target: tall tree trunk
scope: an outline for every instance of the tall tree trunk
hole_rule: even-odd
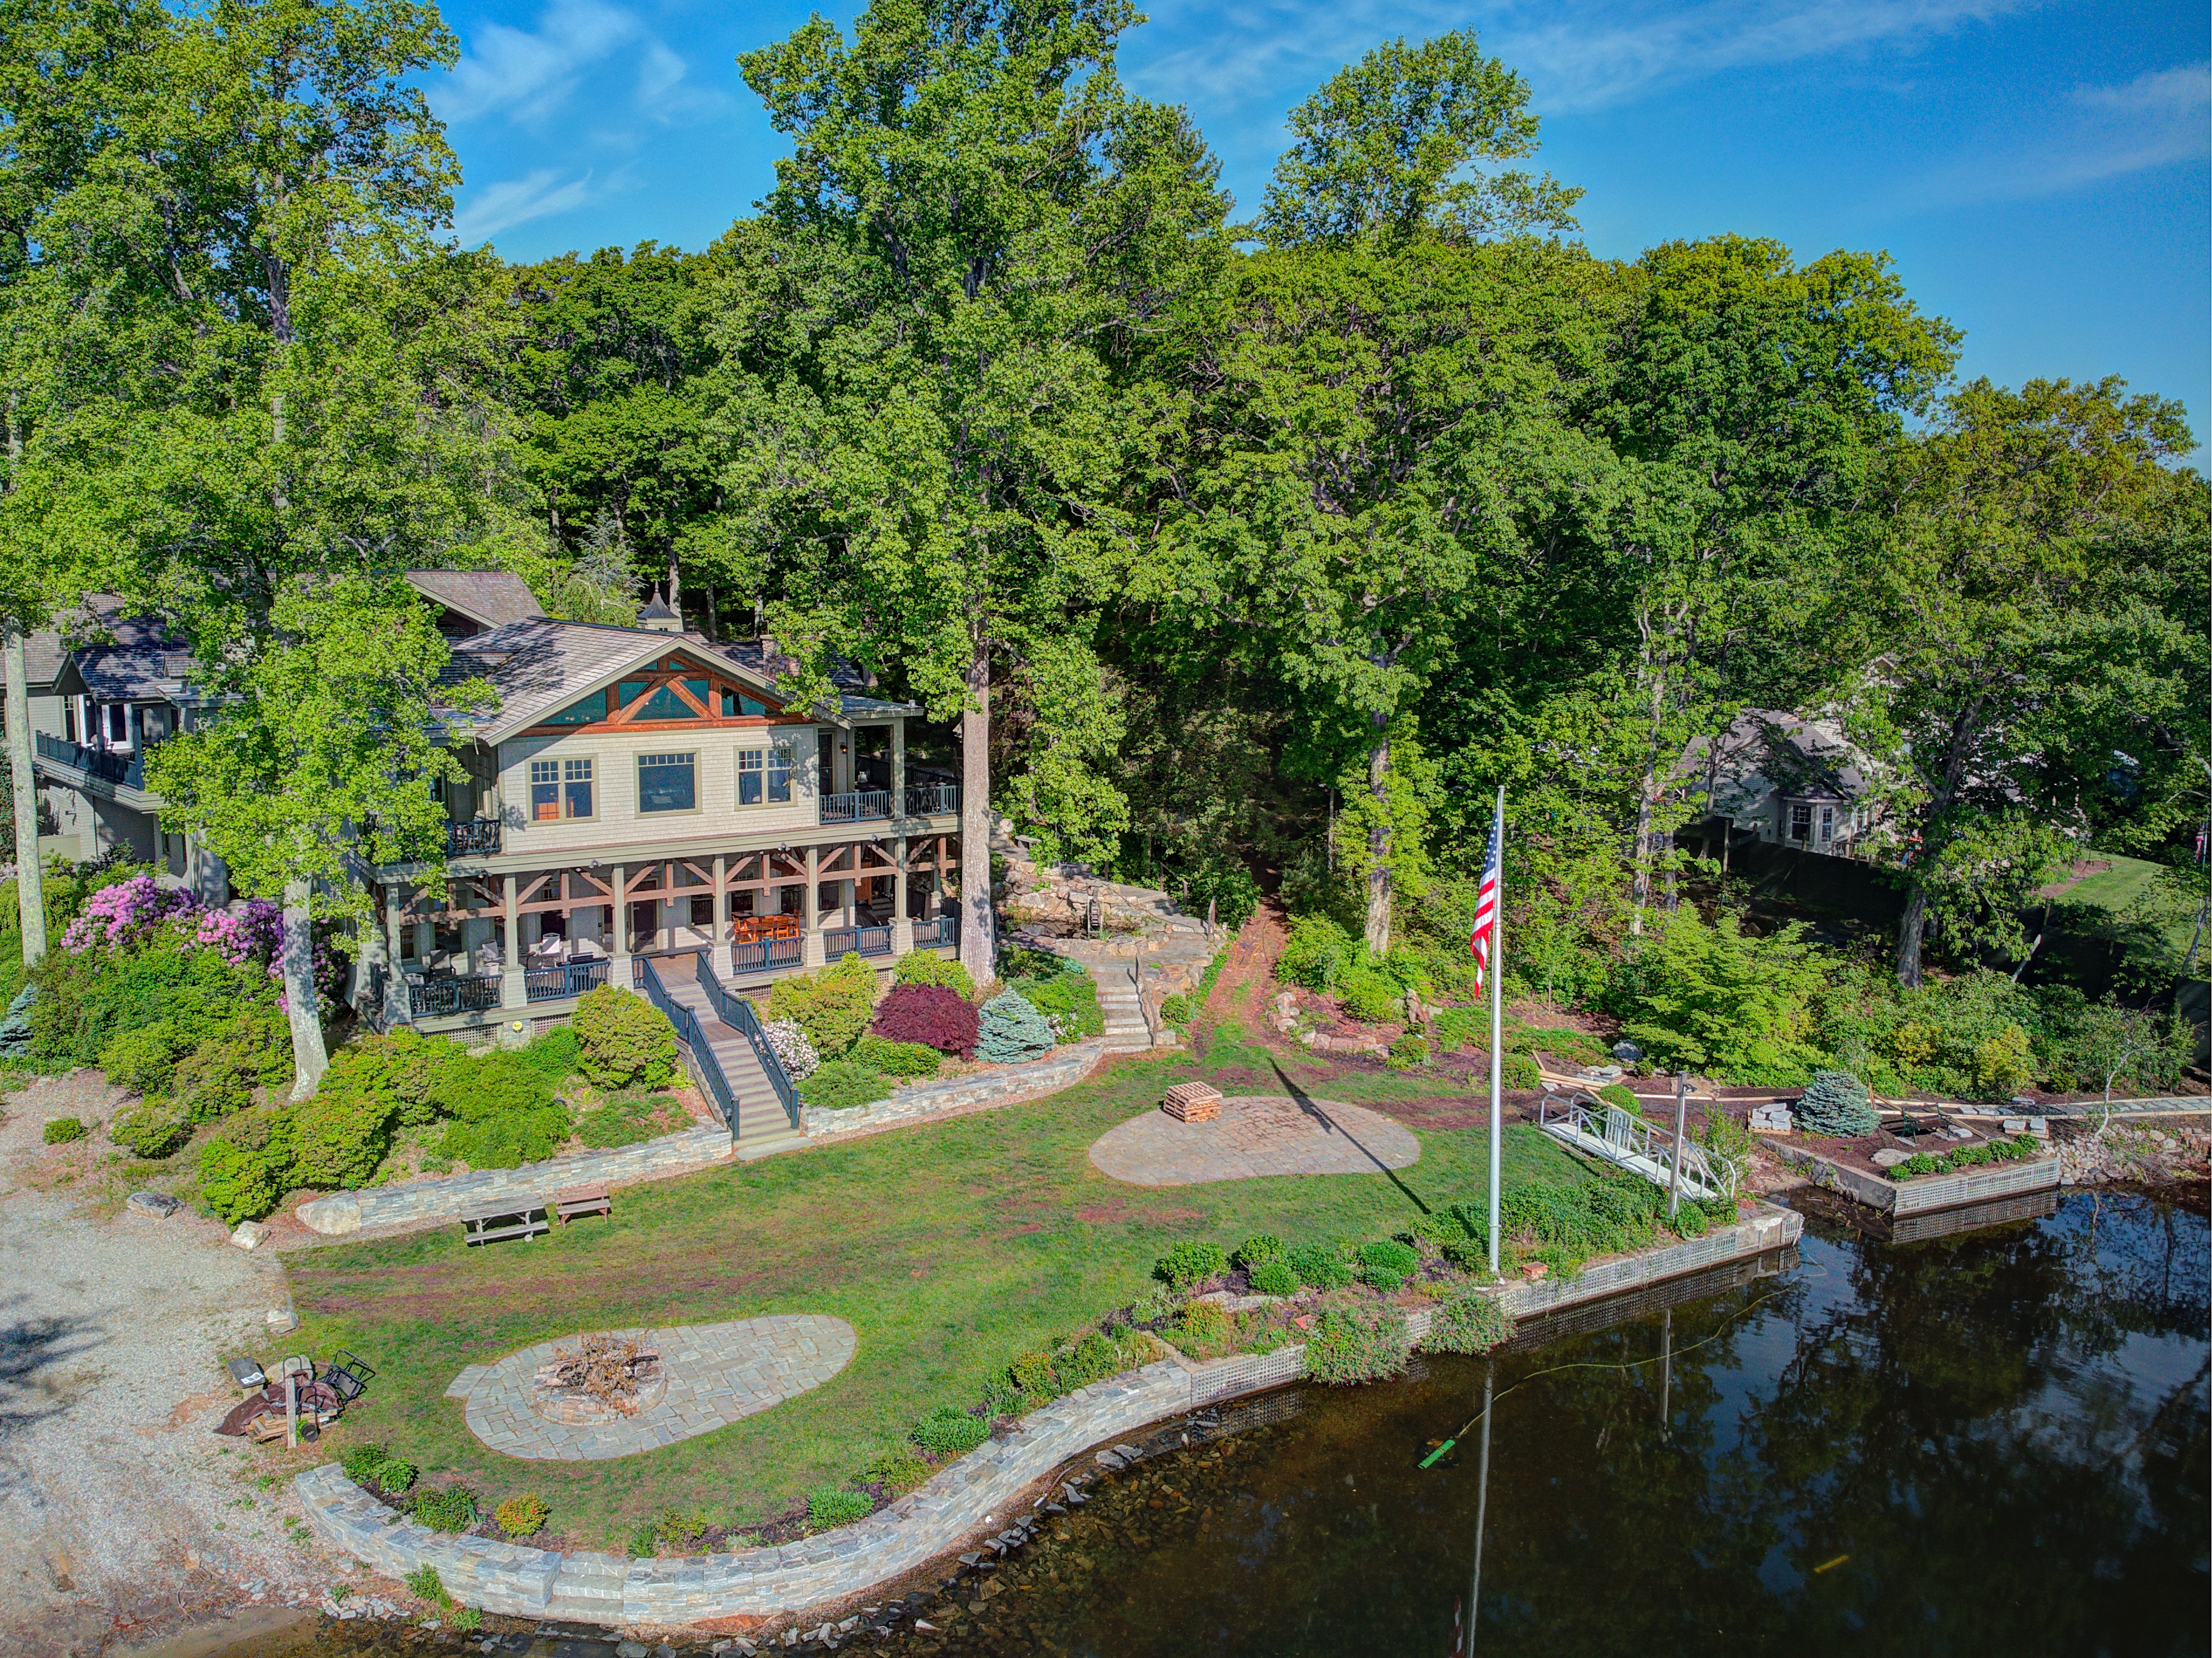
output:
[[[1916,881],[1900,920],[1896,960],[1899,982],[1905,987],[1919,988],[1923,981],[1923,949],[1927,917],[1926,890]]]
[[[22,958],[27,968],[42,959],[47,946],[39,842],[37,789],[28,707],[24,636],[20,624],[11,617],[4,623],[5,688],[5,732],[11,776]]]
[[[309,884],[302,879],[286,883],[283,902],[281,958],[289,1022],[295,1060],[295,1082],[290,1098],[296,1102],[313,1093],[328,1066],[314,979]]]
[[[995,950],[990,859],[989,641],[979,634],[973,637],[966,680],[967,700],[962,714],[961,890],[960,959],[980,985],[992,977]]]
[[[1387,723],[1382,715],[1372,715],[1370,720],[1376,736],[1369,756],[1368,789],[1378,813],[1369,829],[1364,941],[1370,953],[1380,957],[1389,950],[1392,918],[1391,859],[1394,847],[1389,815],[1389,770],[1390,750]]]

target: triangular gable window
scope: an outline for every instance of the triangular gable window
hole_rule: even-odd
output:
[[[544,718],[540,723],[546,726],[580,726],[602,722],[607,719],[606,692],[603,689],[593,693]]]
[[[672,686],[664,683],[656,689],[635,717],[641,720],[692,720],[699,717],[696,710],[678,695]]]

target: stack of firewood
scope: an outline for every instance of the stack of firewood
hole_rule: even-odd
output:
[[[1179,1083],[1166,1091],[1162,1108],[1169,1115],[1185,1123],[1211,1121],[1219,1118],[1222,1097],[1218,1090],[1202,1082]]]
[[[537,1380],[542,1385],[562,1388],[629,1413],[636,1410],[639,1384],[658,1375],[659,1355],[641,1346],[639,1341],[604,1333],[580,1334],[574,1347],[556,1349],[553,1361],[539,1369]]]

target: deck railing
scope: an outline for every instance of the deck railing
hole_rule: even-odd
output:
[[[447,975],[429,977],[410,983],[410,997],[415,1016],[420,1017],[495,1009],[501,1005],[501,975],[496,974],[461,976]]]
[[[35,734],[38,756],[83,772],[88,777],[131,788],[143,788],[143,756],[139,752],[117,753],[73,742],[42,732]]]
[[[738,1132],[738,1109],[726,1076],[690,1008],[670,996],[651,958],[635,957],[637,987],[642,989],[650,1002],[666,1017],[692,1058],[692,1070],[701,1081],[734,1139]]]
[[[501,848],[501,824],[498,819],[478,818],[448,823],[448,856],[498,855]]]
[[[795,935],[734,941],[730,947],[732,975],[741,975],[799,967],[804,963],[804,938]]]
[[[913,946],[916,949],[937,948],[957,944],[958,919],[951,915],[915,920],[912,925]]]
[[[569,962],[525,972],[526,998],[530,1002],[578,997],[608,982],[610,964],[605,957]]]
[[[927,817],[957,813],[960,809],[960,786],[957,783],[933,782],[908,785],[905,793],[904,815],[908,817]]]
[[[819,797],[818,823],[827,825],[889,819],[891,816],[891,797],[889,790],[870,790],[836,794],[826,794]]]
[[[1559,1139],[1640,1175],[1665,1189],[1672,1184],[1682,1196],[1701,1199],[1735,1195],[1739,1172],[1728,1158],[1709,1156],[1705,1147],[1686,1139],[1678,1146],[1672,1133],[1658,1131],[1635,1113],[1580,1093],[1566,1101],[1564,1109],[1548,1096],[1540,1105],[1540,1129]],[[1677,1176],[1674,1161],[1678,1149],[1680,1160]]]
[[[831,929],[823,933],[825,957],[831,962],[841,960],[847,953],[856,953],[865,957],[890,955],[893,950],[891,928],[888,926]]]
[[[697,977],[719,1018],[744,1037],[786,1113],[791,1128],[799,1127],[799,1099],[796,1087],[781,1064],[749,1001],[731,994],[714,975],[708,955],[702,951],[696,956]],[[796,940],[769,940],[780,944]]]

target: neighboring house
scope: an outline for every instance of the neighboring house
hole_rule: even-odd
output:
[[[957,946],[957,920],[943,913],[945,881],[958,868],[958,787],[945,773],[908,771],[904,725],[920,708],[872,698],[858,673],[841,674],[834,706],[795,712],[777,698],[772,641],[713,646],[657,598],[631,629],[546,619],[524,583],[503,572],[412,571],[406,578],[438,610],[438,627],[453,645],[451,681],[482,677],[498,691],[499,706],[459,727],[455,750],[466,780],[442,791],[449,823],[447,880],[423,889],[410,865],[373,871],[391,953],[408,988],[403,1011],[429,1029],[491,1026],[524,1009],[533,1017],[560,1015],[594,983],[631,983],[635,957],[701,950],[738,987],[816,968],[851,950],[870,959]],[[155,624],[125,617],[112,597],[94,596],[68,626],[25,641],[45,851],[86,859],[118,848],[218,904],[231,896],[222,860],[160,823],[161,799],[143,786],[144,753],[202,716],[189,655]]]
[[[1709,787],[1708,816],[1723,819],[1732,836],[1750,834],[1761,841],[1839,857],[1871,858],[1890,839],[1871,764],[1832,719],[1802,717],[1781,711],[1751,709],[1741,714],[1715,745],[1701,738],[1691,745],[1684,768]]]

